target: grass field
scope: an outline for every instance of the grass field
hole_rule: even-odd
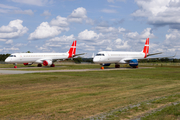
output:
[[[180,112],[179,108],[180,94],[180,67],[160,67],[148,69],[134,69],[130,71],[128,70],[107,71],[81,72],[47,73],[40,73],[16,75],[0,75],[0,119],[101,119],[126,119],[135,118],[150,119],[154,117],[157,119],[164,115],[165,118],[171,117],[174,119],[178,119]],[[166,109],[174,110],[176,113],[173,112],[168,114],[163,114],[167,111]],[[161,109],[160,113],[156,112]],[[87,67],[82,65],[82,68]],[[93,68],[98,66],[96,64]],[[72,68],[77,66],[72,66]]]
[[[101,65],[97,64],[80,64],[68,63],[70,64],[66,63],[65,64],[63,63],[61,64],[56,64],[56,67],[51,67],[47,66],[37,67],[37,65],[36,64],[25,66],[23,64],[19,64],[17,69],[14,69],[14,65],[10,64],[0,64],[0,68],[1,68],[5,69],[4,68],[8,70],[18,70],[33,71],[37,71],[41,70],[39,71],[50,70],[61,70],[76,69],[96,69],[101,67]],[[113,64],[107,67],[106,65],[105,68],[114,68],[115,65]],[[122,63],[121,67],[130,67],[129,65],[123,64]]]

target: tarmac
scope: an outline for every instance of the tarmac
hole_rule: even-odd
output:
[[[55,72],[79,72],[94,71],[103,71],[118,70],[132,70],[135,68],[113,68],[99,69],[101,68],[93,69],[73,69],[69,70],[71,69],[67,70],[40,70],[32,71],[18,70],[6,70],[9,69],[13,69],[11,68],[0,68],[0,74],[19,74],[34,73],[40,73]],[[141,69],[143,68],[139,68],[137,69]],[[26,69],[24,68],[23,68],[21,69]]]

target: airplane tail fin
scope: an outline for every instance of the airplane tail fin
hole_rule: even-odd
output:
[[[76,53],[76,41],[77,43],[76,39],[75,42],[74,40],[68,52],[69,54],[68,58],[69,58],[73,57]]]
[[[145,54],[144,58],[146,58],[149,54],[149,38],[147,38],[145,44],[143,51],[144,55]]]

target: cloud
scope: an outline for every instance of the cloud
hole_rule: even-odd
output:
[[[130,45],[128,45],[128,41],[124,41],[119,38],[115,40],[115,44],[116,42],[115,47],[118,49],[126,49],[130,48]]]
[[[0,9],[1,7],[0,12],[1,13],[8,13],[19,14],[23,14],[32,15],[35,13],[33,11],[29,9],[30,10],[21,10],[20,8],[12,6],[1,4],[0,5]]]
[[[60,37],[56,37],[49,40],[47,41],[50,42],[56,42],[54,41],[58,42],[61,41],[65,42],[69,41],[67,42],[75,40],[75,38],[73,34],[69,36],[64,35]]]
[[[0,41],[6,41],[6,39],[0,39]]]
[[[114,0],[107,0],[107,2],[112,3],[114,3]]]
[[[87,12],[85,8],[81,7],[80,7],[76,9],[68,16],[68,21],[71,22],[77,22],[82,23],[83,20],[87,19],[87,15],[86,17]]]
[[[119,30],[117,28],[111,27],[104,27],[98,26],[94,28],[100,32],[104,33],[117,32]]]
[[[27,34],[28,29],[29,28],[25,27],[22,25],[23,21],[18,19],[16,20],[10,21],[10,23],[6,26],[4,26],[0,27],[0,38],[5,39],[13,38],[17,38],[25,34],[26,32]]]
[[[100,36],[102,36],[102,34],[98,34],[93,31],[90,30],[89,32],[87,29],[83,31],[78,34],[78,39],[83,40],[95,40],[99,39]]]
[[[39,39],[43,39],[51,37],[54,37],[60,34],[61,34],[62,31],[67,31],[70,29],[68,28],[64,28],[57,26],[52,26],[48,24],[50,23],[46,22],[44,22],[39,25],[41,26],[38,26],[36,30],[32,33],[30,34],[28,39],[30,40]]]
[[[59,26],[64,27],[69,26],[69,24],[67,20],[67,18],[59,16],[57,16],[56,19],[52,19],[50,23],[50,25],[55,26]]]
[[[89,18],[87,18],[86,21],[87,24],[94,25],[95,22],[93,22],[95,21]]]
[[[9,48],[4,47],[3,50],[5,52],[14,51],[18,51],[20,49],[18,48],[17,48],[13,46],[11,47],[7,47]]]
[[[153,38],[156,36],[152,33],[151,28],[147,28],[145,29],[140,33],[142,34],[140,34],[137,32],[129,32],[123,35],[127,38],[132,39],[143,39],[143,42],[145,42],[145,39],[148,38]]]
[[[108,13],[117,13],[117,11],[113,9],[104,9],[100,11],[103,11],[101,12]]]
[[[9,40],[4,43],[6,44],[12,44],[13,42],[13,40]]]
[[[115,1],[124,2],[127,0],[107,0],[107,2],[111,3],[115,3]]]
[[[0,8],[7,9],[19,9],[16,7],[7,5],[1,4],[0,3]]]
[[[35,13],[33,11],[29,9],[30,10],[23,10],[25,11],[21,10],[14,10],[13,13],[18,14],[22,14],[33,15]]]
[[[40,46],[41,47],[37,46],[36,47],[37,49],[41,51],[50,51],[56,49],[59,51],[61,48],[62,52],[61,50],[62,53],[64,51],[65,53],[68,49],[69,50],[70,47],[72,43],[75,39],[75,38],[73,34],[69,36],[64,35],[60,37],[55,37],[51,39],[45,41],[45,44]]]
[[[151,43],[150,46],[151,53],[162,52],[167,55],[163,55],[165,56],[171,56],[175,55],[176,51],[177,53],[178,58],[180,54],[179,55],[180,47],[179,39],[180,37],[180,30],[174,29],[169,29],[168,32],[168,34],[166,34],[166,39],[163,41],[159,43]]]
[[[43,16],[48,16],[46,17],[51,16],[51,14],[48,10],[44,10],[44,12],[40,15]]]
[[[67,18],[65,17],[58,16],[54,19],[51,20],[50,23],[46,22],[42,22],[36,29],[33,33],[30,34],[28,39],[31,40],[39,39],[43,39],[51,37],[54,37],[60,34],[64,31],[68,31],[69,30],[69,26],[71,22],[75,22],[82,23],[84,21],[88,24],[94,25],[94,21],[86,16],[87,13],[85,8],[81,7],[80,7],[74,10],[73,11]]]
[[[180,9],[180,1],[178,0],[149,0],[145,1],[141,0],[136,0],[136,2],[139,7],[140,8],[133,13],[132,12],[132,16],[137,17],[144,17],[148,19],[148,23],[158,27],[159,26],[169,25],[171,29],[172,28],[173,28],[180,24],[180,15],[179,17]],[[180,30],[180,25],[179,28]]]
[[[168,34],[166,34],[166,36],[165,45],[172,48],[176,46],[180,46],[179,37],[180,39],[180,30],[175,29],[174,31],[174,29],[170,29],[168,32],[170,33]]]
[[[52,0],[11,0],[11,1],[23,4],[34,5],[39,6],[43,6],[47,4],[50,4],[54,1]]]

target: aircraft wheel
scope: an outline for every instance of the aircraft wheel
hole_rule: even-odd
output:
[[[53,64],[49,67],[55,67],[55,65]]]
[[[133,68],[138,68],[138,66],[133,66]]]
[[[104,69],[103,65],[101,68],[102,69]]]
[[[115,67],[116,68],[120,68],[120,65],[116,64]]]
[[[17,66],[14,66],[14,68],[17,68]]]
[[[42,64],[38,64],[37,67],[42,67]]]

